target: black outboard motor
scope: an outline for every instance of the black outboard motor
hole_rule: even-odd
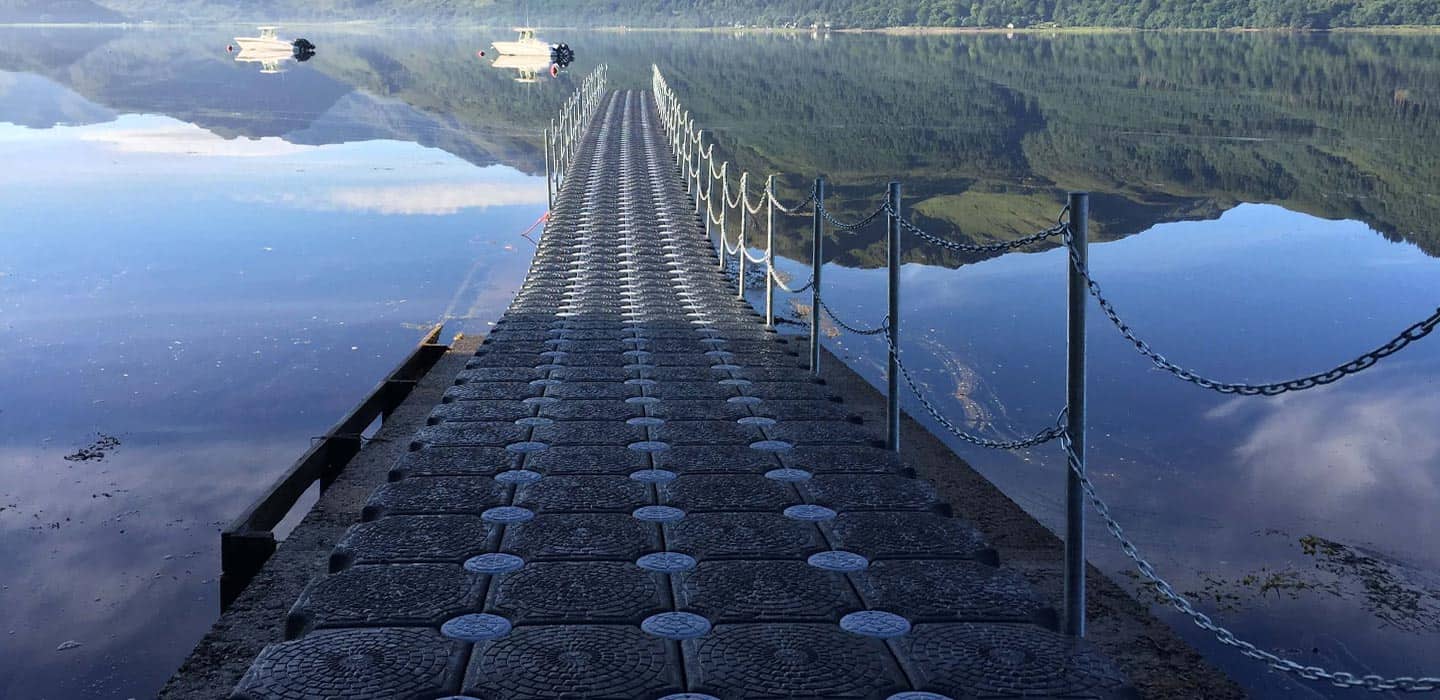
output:
[[[316,46],[308,40],[303,38],[298,38],[292,42],[292,48],[294,56],[298,62],[302,62],[307,61],[315,55]]]
[[[562,68],[567,67],[572,63],[575,57],[573,50],[566,44],[562,43],[554,46],[551,50],[551,62],[556,65]]]

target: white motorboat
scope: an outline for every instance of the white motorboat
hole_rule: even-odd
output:
[[[533,28],[514,28],[519,35],[517,41],[494,42],[493,47],[501,56],[524,56],[543,57],[548,61],[551,55],[553,47],[549,42],[537,39]]]
[[[263,26],[258,28],[260,33],[259,37],[234,37],[235,43],[242,52],[250,51],[259,54],[274,53],[283,51],[288,53],[293,51],[292,43],[277,38],[278,27],[272,26]]]
[[[261,26],[258,37],[235,37],[234,41],[239,50],[235,58],[237,62],[262,64],[262,73],[275,73],[284,72],[286,62],[293,60],[305,61],[314,55],[314,45],[304,39],[289,41],[280,39],[277,35],[278,26]]]

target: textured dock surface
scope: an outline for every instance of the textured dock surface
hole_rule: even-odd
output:
[[[1019,575],[1000,567],[976,528],[951,514],[927,483],[911,478],[897,456],[876,446],[882,427],[861,423],[805,370],[799,347],[767,330],[751,308],[735,299],[673,170],[648,92],[619,92],[606,98],[556,205],[525,286],[390,475],[331,556],[331,573],[312,582],[290,612],[286,642],[265,648],[235,690],[235,698],[616,698],[818,698],[1119,697],[1131,694],[1122,676],[1099,653],[1048,628],[1054,612],[1044,609]]]

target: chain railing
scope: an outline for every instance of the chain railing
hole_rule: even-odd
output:
[[[833,230],[847,232],[859,230],[869,225],[881,216],[889,212],[888,202],[883,203],[869,214],[856,221],[848,223],[842,221],[835,217],[822,203],[817,201],[817,208],[822,216],[831,226]]]
[[[823,310],[837,326],[851,333],[862,336],[868,336],[877,335],[889,331],[889,321],[888,317],[882,319],[879,325],[873,328],[867,329],[848,323],[839,317],[829,306],[822,297],[817,297],[816,299]]]
[[[547,193],[547,205],[553,209],[555,198],[579,151],[584,135],[600,104],[606,90],[609,66],[602,64],[594,69],[581,83],[580,87],[568,98],[543,134],[545,158]]]
[[[988,244],[973,244],[944,239],[925,231],[903,217],[897,217],[901,227],[913,235],[934,245],[961,252],[982,254],[989,253],[1004,253],[1061,235],[1066,231],[1066,225],[1063,221],[1052,226],[1021,238]]]
[[[1176,591],[1173,586],[1157,573],[1153,564],[1144,557],[1113,516],[1108,504],[1100,497],[1082,465],[1083,461],[1064,432],[1059,435],[1065,454],[1069,471],[1077,478],[1085,495],[1123,552],[1133,563],[1137,571],[1159,596],[1198,626],[1210,632],[1223,644],[1239,650],[1245,656],[1260,661],[1277,670],[1311,680],[1324,681],[1343,688],[1362,688],[1373,691],[1387,691],[1420,692],[1440,690],[1440,677],[1388,677],[1372,674],[1358,675],[1348,672],[1328,670],[1318,666],[1303,664],[1259,648],[1255,644],[1241,639],[1230,630],[1214,622],[1212,618],[1196,609],[1186,596]]]
[[[1100,286],[1093,278],[1085,262],[1074,256],[1070,233],[1064,235],[1072,264],[1083,279],[1089,292],[1109,320],[1137,351],[1157,367],[1183,380],[1201,387],[1226,394],[1275,396],[1287,392],[1304,390],[1329,384],[1372,367],[1381,360],[1402,350],[1411,343],[1427,336],[1440,324],[1440,308],[1426,318],[1408,327],[1392,339],[1374,349],[1329,370],[1286,381],[1263,384],[1249,384],[1218,381],[1176,364],[1157,352],[1120,317],[1113,304],[1102,292]]]
[[[933,422],[961,441],[981,448],[1003,450],[1029,449],[1059,439],[1067,459],[1063,630],[1073,636],[1085,636],[1085,602],[1084,507],[1088,500],[1141,575],[1163,599],[1223,643],[1280,671],[1342,687],[1374,690],[1429,691],[1440,689],[1440,678],[1358,675],[1301,664],[1260,648],[1214,622],[1161,577],[1127,537],[1087,475],[1085,455],[1086,423],[1086,310],[1091,296],[1117,330],[1153,365],[1189,383],[1226,394],[1270,396],[1322,386],[1361,372],[1432,333],[1440,323],[1440,309],[1375,349],[1330,370],[1283,382],[1250,384],[1216,381],[1172,362],[1149,346],[1120,316],[1093,277],[1088,265],[1089,197],[1083,193],[1072,193],[1056,224],[1016,239],[979,244],[930,233],[902,215],[899,183],[891,183],[882,204],[864,217],[847,223],[826,208],[826,180],[821,176],[801,203],[787,207],[775,197],[775,175],[767,177],[760,204],[750,203],[747,173],[742,173],[732,199],[728,161],[716,166],[713,140],[708,142],[655,67],[653,71],[653,90],[678,168],[699,212],[704,205],[706,234],[718,227],[717,250],[724,268],[727,255],[737,255],[740,296],[744,296],[745,262],[765,265],[767,326],[774,327],[774,288],[795,294],[810,291],[810,369],[818,375],[822,313],[844,331],[862,336],[884,335],[887,346],[887,448],[899,450],[899,395],[902,382]],[[1017,440],[992,439],[968,432],[945,417],[900,359],[899,273],[903,233],[933,246],[978,255],[999,255],[1058,238],[1065,251],[1068,284],[1067,399],[1054,424]],[[821,295],[825,231],[854,232],[883,218],[886,222],[889,310],[878,327],[864,328],[841,319]],[[786,285],[774,266],[775,213],[798,215],[808,206],[812,220],[810,280],[796,289]],[[764,257],[750,256],[747,244],[747,221],[760,228],[756,215],[763,208],[767,213]],[[732,248],[725,222],[736,214],[741,230]],[[720,184],[720,213],[713,212],[714,184]],[[778,322],[805,325],[802,321],[781,318]]]

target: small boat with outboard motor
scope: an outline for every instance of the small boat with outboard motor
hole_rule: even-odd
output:
[[[283,71],[282,65],[284,61],[293,60],[304,62],[315,56],[316,46],[303,37],[289,42],[278,37],[278,26],[263,26],[258,28],[259,37],[235,37],[231,49],[238,45],[239,52],[235,60],[239,62],[257,62],[262,64],[262,73],[277,73]]]
[[[574,53],[567,44],[561,43],[556,44],[537,38],[535,28],[520,27],[513,30],[519,35],[516,41],[495,41],[492,48],[502,57],[520,57],[544,59],[563,68],[569,65],[574,60]]]

